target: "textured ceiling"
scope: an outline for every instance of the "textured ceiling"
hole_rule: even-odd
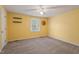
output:
[[[12,12],[20,13],[28,15],[35,16],[48,17],[57,15],[62,13],[67,12],[74,9],[79,8],[79,6],[77,5],[5,5],[6,10]],[[44,14],[43,15],[39,14],[41,13],[39,12],[43,10]],[[41,9],[42,9],[42,10],[41,10]]]

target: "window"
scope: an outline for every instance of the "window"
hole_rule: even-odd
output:
[[[34,32],[39,32],[40,30],[40,19],[38,18],[32,18],[31,21],[31,31]]]

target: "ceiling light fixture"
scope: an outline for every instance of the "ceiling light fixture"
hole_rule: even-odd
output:
[[[43,15],[44,14],[43,9],[44,9],[42,5],[40,5],[40,14]]]
[[[41,11],[40,14],[43,15],[45,13]]]

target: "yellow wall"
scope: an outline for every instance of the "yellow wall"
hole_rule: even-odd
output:
[[[45,20],[47,24],[44,26],[41,25],[41,29],[40,32],[31,32],[30,29],[30,24],[31,18],[37,18],[39,17],[36,17],[28,16],[16,13],[8,12],[7,15],[7,34],[8,32],[7,37],[8,41],[11,41],[23,39],[33,38],[43,36],[47,36],[48,30],[47,25],[48,27],[48,23],[46,18],[40,18],[42,20],[40,21]],[[15,18],[15,16],[23,18],[22,19],[22,23],[17,23],[19,24],[13,23],[12,24],[13,18],[14,16]]]
[[[79,9],[74,10],[69,12],[67,12],[63,14],[52,17],[50,17],[49,22],[49,36],[55,38],[59,39],[60,40],[68,42],[74,44],[79,45]]]
[[[1,15],[0,17],[0,34],[1,32]],[[0,50],[2,45],[1,44],[1,33],[0,36]],[[2,7],[3,6],[0,6],[0,11]]]

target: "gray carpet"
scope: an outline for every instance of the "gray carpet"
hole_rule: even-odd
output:
[[[30,39],[26,40],[28,39],[24,40],[18,41],[8,43],[6,47],[5,47],[1,53],[4,54],[78,54],[79,52],[79,47],[74,45],[63,42],[58,40],[47,37],[44,37],[40,38]]]

